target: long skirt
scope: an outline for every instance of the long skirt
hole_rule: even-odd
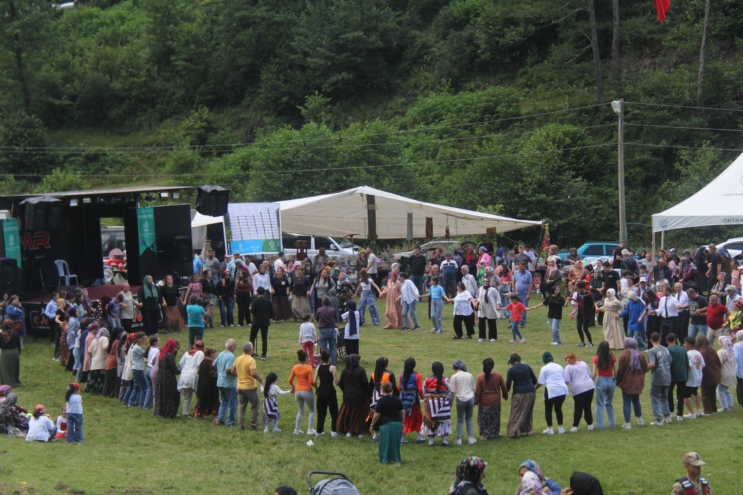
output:
[[[20,371],[19,349],[15,348],[11,349],[3,349],[0,353],[0,380],[3,385],[9,385],[14,388],[21,384],[19,377]]]
[[[444,437],[452,433],[450,414],[444,419],[438,409],[446,409],[447,400],[450,408],[451,401],[447,398],[434,396],[429,395],[424,401],[423,421],[420,430],[420,434],[428,436],[439,436]]]
[[[103,391],[104,397],[117,398],[120,387],[120,379],[117,373],[117,369],[105,370],[105,375]]]
[[[404,426],[403,433],[418,433],[421,429],[423,418],[422,410],[419,405],[415,404],[412,408],[412,410],[410,413],[406,413],[404,421]]]
[[[402,434],[403,426],[402,422],[390,422],[380,427],[378,435],[379,443],[378,450],[380,463],[384,464],[388,462],[401,463],[400,446],[401,444],[400,439]]]
[[[354,435],[369,435],[367,420],[370,414],[369,402],[367,401],[359,405],[350,407],[343,404],[339,412],[336,430],[339,434],[345,434],[350,433]]]
[[[104,386],[105,370],[91,370],[89,376],[85,390],[86,393],[92,393],[98,395],[102,394]]]
[[[535,400],[535,392],[529,393],[520,393],[512,396],[510,415],[507,430],[508,435],[517,436],[521,433],[528,433],[532,431],[533,415],[533,411]]]
[[[164,320],[164,330],[168,332],[176,332],[181,330],[185,325],[184,321],[182,317],[178,305],[172,306],[162,307],[162,313]]]
[[[402,316],[402,307],[400,302],[396,299],[392,300],[388,294],[386,301],[385,316],[386,324],[384,328],[403,328],[404,324]]]
[[[477,421],[478,425],[478,429],[481,437],[488,437],[500,435],[501,411],[501,405],[485,407],[480,406],[478,409]]]
[[[67,329],[65,328],[62,333],[60,340],[60,357],[59,355],[60,362],[63,366],[67,366],[68,362],[72,357],[66,338],[67,334]]]
[[[289,300],[287,296],[278,296],[274,295],[271,299],[275,315],[275,321],[287,320],[292,317],[292,307]]]
[[[303,296],[292,295],[291,304],[293,319],[303,321],[305,315],[312,315],[311,305],[310,304],[309,297]]]

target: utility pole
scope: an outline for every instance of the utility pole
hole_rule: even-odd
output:
[[[619,224],[620,241],[627,240],[627,230],[625,204],[624,169],[624,129],[623,125],[624,117],[624,98],[612,102],[612,108],[619,118],[618,123],[618,183],[619,205]]]

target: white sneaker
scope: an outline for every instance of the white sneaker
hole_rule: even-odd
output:
[[[459,438],[455,440],[454,445],[459,446],[463,445],[462,444],[461,438],[460,440]]]
[[[478,443],[476,442],[478,441],[474,438],[469,438],[468,440],[468,444],[471,445]]]
[[[593,426],[595,425],[590,425],[587,427],[588,431],[593,431],[595,427]]]
[[[377,433],[375,432],[372,437],[372,440],[377,441],[378,439]]]
[[[298,435],[305,433],[303,431],[299,429],[295,429],[293,432],[293,434]]]
[[[364,435],[358,435],[359,440],[360,439],[363,439],[364,437]]]
[[[269,432],[269,428],[270,427],[266,426],[263,431],[264,433],[264,434]]]
[[[490,339],[490,342],[497,342],[497,339]]]
[[[317,434],[316,430],[312,429],[308,429],[307,434],[308,435],[315,435]]]
[[[649,424],[652,426],[663,426],[664,422],[663,420],[662,420],[658,422],[654,421]]]
[[[697,417],[706,417],[711,415],[709,414],[707,414],[702,411],[698,411],[696,414]]]
[[[337,432],[331,432],[330,436],[332,437],[330,438],[336,438],[340,436]]]
[[[683,421],[684,417],[682,416],[678,416],[677,414],[676,419],[678,421]]]
[[[551,345],[556,346],[561,344],[557,342],[552,342]]]
[[[353,434],[349,432],[349,433],[346,434],[347,439],[348,438],[352,438],[353,436]]]
[[[631,430],[632,428],[630,423],[626,423],[622,425],[622,428],[626,429]]]
[[[683,416],[684,418],[689,419],[696,419],[696,417],[697,417],[695,413],[690,413],[688,414]]]
[[[559,434],[563,434],[567,431],[562,427],[558,427],[558,432]]]
[[[478,339],[478,342],[481,343],[486,342],[486,339]]]
[[[434,327],[431,331],[431,333],[436,333],[437,331],[436,327],[435,329]]]
[[[637,421],[638,426],[644,426],[645,424],[643,418],[638,418]]]
[[[672,416],[668,416],[664,418],[664,422],[668,424],[671,424],[672,422]]]
[[[525,343],[526,341],[525,337],[524,339],[523,337],[520,341],[520,343]]]
[[[271,430],[276,433],[280,433],[282,431],[277,427],[275,427]]]
[[[553,428],[548,428],[543,431],[543,434],[552,435],[554,435],[554,431]]]
[[[574,427],[570,429],[570,432],[574,433],[579,431],[577,427]]]

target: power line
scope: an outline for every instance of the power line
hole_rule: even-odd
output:
[[[270,144],[303,143],[333,140],[350,139],[360,137],[364,137],[384,135],[409,133],[442,129],[477,125],[509,121],[568,112],[608,105],[608,103],[604,104],[598,104],[540,113],[492,120],[428,127],[423,127],[416,129],[399,130],[365,134],[360,134],[349,136],[335,136],[326,138],[290,140],[282,141],[274,141]],[[59,151],[62,150],[93,150],[87,152],[92,152],[99,151],[103,152],[120,149],[125,150],[147,150],[164,149],[168,150],[181,149],[207,148],[225,146],[256,146],[264,143],[251,142],[253,143],[244,142],[242,143],[227,143],[207,145],[179,145],[157,146],[127,147],[3,147],[14,149],[20,148],[26,150],[38,149]]]
[[[612,145],[616,145],[616,141],[598,144],[540,151],[494,155],[442,160],[437,160],[414,162],[404,162],[391,164],[321,168],[303,169],[236,172],[192,173],[170,174],[137,174],[137,177],[172,177],[205,176],[236,176],[258,174],[262,175],[269,174],[285,174],[355,169],[371,169],[414,165],[447,163],[516,156],[525,156],[566,151],[602,147]],[[132,177],[132,174],[56,174],[54,177]],[[49,175],[17,174],[7,174],[0,174],[0,177],[10,177],[43,178]]]
[[[661,107],[678,108],[698,110],[709,110],[724,111],[743,112],[743,109],[718,108],[708,107],[687,106],[677,105],[660,104],[648,103],[634,102],[626,101],[623,103],[633,105],[652,106]]]
[[[676,148],[679,149],[701,149],[705,150],[728,151],[732,151],[743,152],[743,149],[720,148],[708,147],[679,146],[677,145],[665,145],[642,143],[624,143],[627,145],[649,147]]]
[[[654,128],[666,128],[675,129],[696,130],[719,131],[739,132],[743,132],[743,129],[712,128],[702,127],[671,126],[665,125],[641,124],[629,123],[625,122],[625,126],[649,127]]]

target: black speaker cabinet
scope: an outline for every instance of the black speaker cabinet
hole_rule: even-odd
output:
[[[40,230],[46,228],[48,203],[26,203],[25,205],[24,228],[28,230]]]
[[[4,293],[5,294],[11,295],[17,292],[17,288],[20,281],[20,269],[18,268],[16,260],[12,258],[0,258],[0,299]]]
[[[186,236],[181,236],[173,238],[174,246],[174,256],[176,262],[187,262],[191,261],[192,257],[191,250],[192,252],[191,238]]]
[[[55,229],[61,227],[62,209],[62,202],[56,203],[48,203],[47,220],[47,228],[51,229]]]
[[[227,214],[227,207],[229,200],[229,190],[219,186],[199,186],[195,207],[196,211],[204,215],[213,216],[222,216]]]

